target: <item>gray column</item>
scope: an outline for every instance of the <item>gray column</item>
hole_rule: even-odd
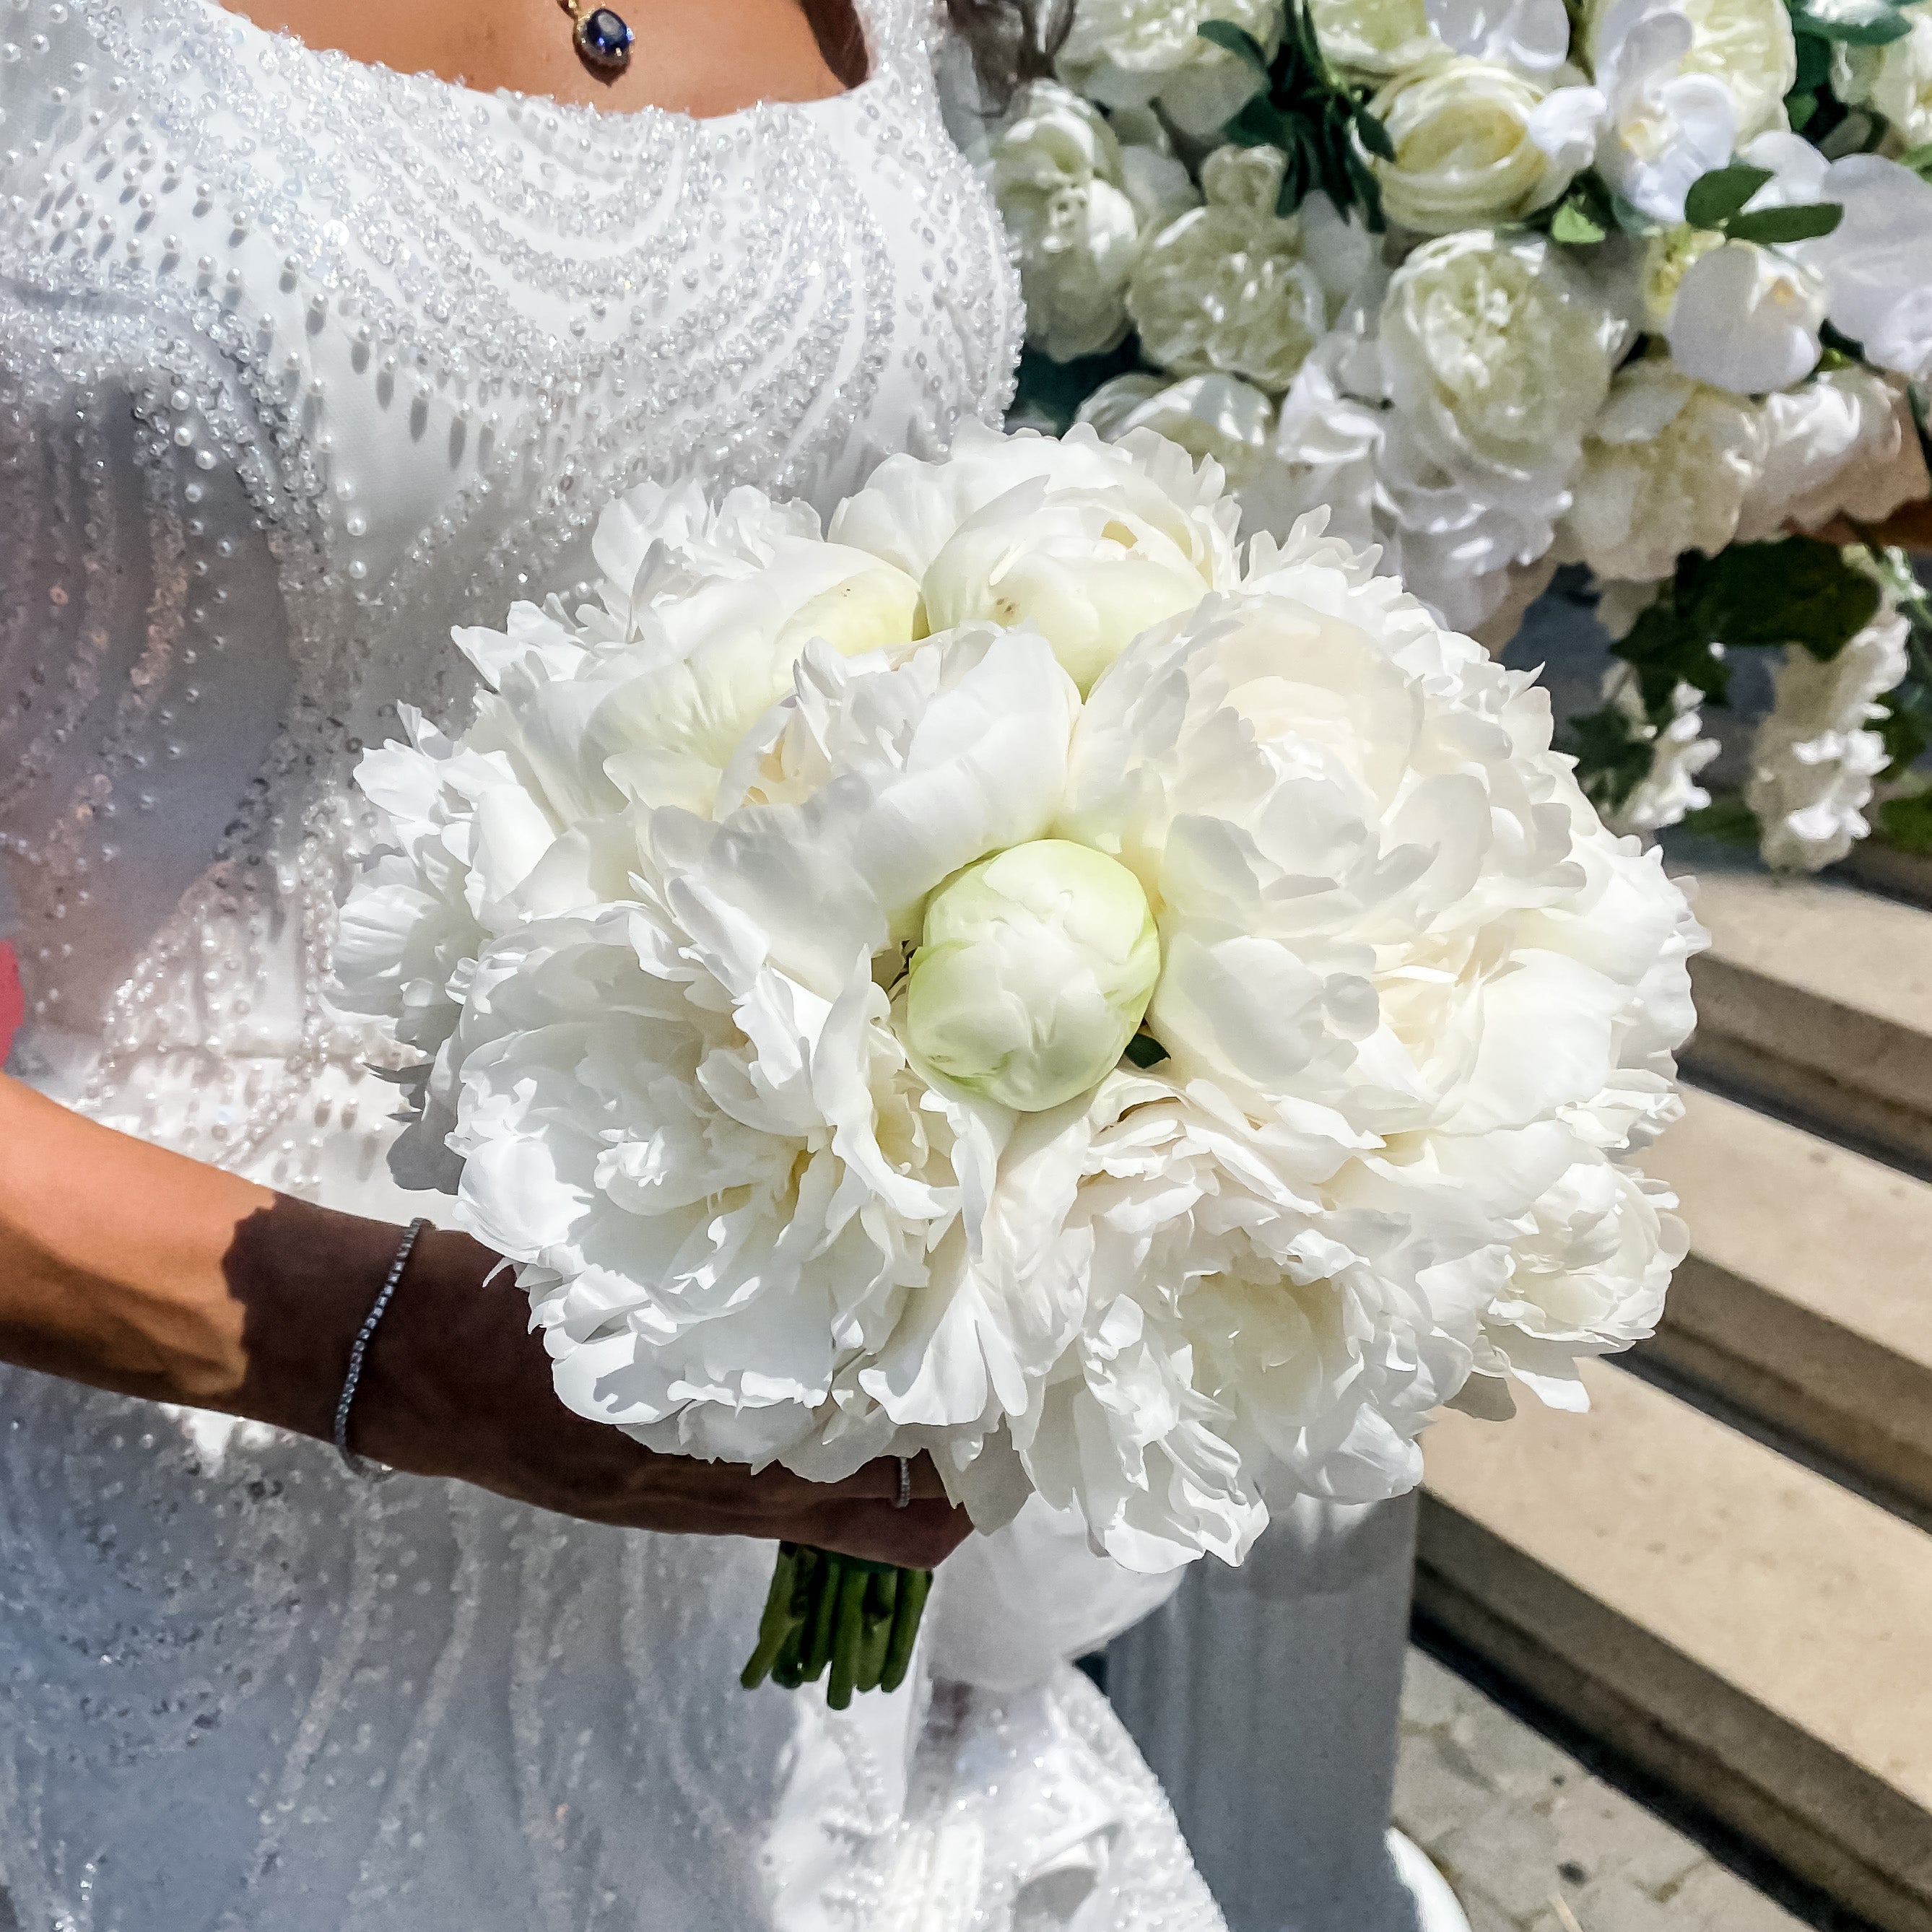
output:
[[[1196,1564],[1171,1602],[1108,1648],[1109,1696],[1168,1793],[1201,1870],[1234,1932],[1418,1932],[1418,1909],[1387,1846],[1413,1562],[1417,1499],[1362,1508],[1303,1502],[1280,1515],[1242,1568],[1233,1570],[1210,1558]]]

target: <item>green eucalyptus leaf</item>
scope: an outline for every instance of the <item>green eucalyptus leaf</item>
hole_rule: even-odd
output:
[[[1703,173],[1690,187],[1684,199],[1684,219],[1694,228],[1719,229],[1742,210],[1752,196],[1774,178],[1772,171],[1741,163]]]
[[[1764,244],[1788,244],[1829,235],[1840,226],[1844,213],[1842,204],[1828,202],[1772,208],[1738,214],[1724,224],[1724,232],[1730,239]]]
[[[1265,80],[1270,76],[1270,66],[1264,50],[1250,34],[1232,22],[1220,19],[1209,19],[1201,22],[1197,29],[1198,35],[1240,58]]]
[[[1829,44],[1817,36],[1806,34],[1796,36],[1795,87],[1805,91],[1814,91],[1823,86],[1828,80],[1832,64]]]
[[[1292,138],[1294,126],[1264,94],[1258,94],[1249,100],[1222,129],[1230,143],[1245,147],[1269,146],[1286,148]]]
[[[1382,121],[1365,108],[1357,109],[1354,118],[1354,130],[1364,148],[1372,156],[1392,164],[1397,159],[1394,145]]]

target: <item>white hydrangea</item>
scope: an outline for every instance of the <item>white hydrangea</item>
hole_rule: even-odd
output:
[[[1280,0],[1084,0],[1072,11],[1070,30],[1058,58],[1058,72],[1068,85],[1108,109],[1157,103],[1177,126],[1198,138],[1215,134],[1262,84],[1251,66],[1201,35],[1198,29],[1208,20],[1224,20],[1248,33],[1271,58],[1280,42],[1282,23]]]
[[[1146,231],[1163,225],[1198,200],[1184,166],[1170,156],[1142,146],[1124,148],[1103,116],[1078,95],[1054,82],[1041,80],[1024,89],[989,140],[983,164],[1018,256],[1028,313],[1029,340],[1055,360],[1067,360],[1113,349],[1128,332],[1124,294]]]
[[[1205,206],[1184,214],[1147,242],[1127,292],[1126,304],[1147,357],[1175,376],[1220,373],[1239,376],[1271,392],[1285,389],[1326,326],[1328,298],[1305,245],[1304,215],[1281,218],[1274,212],[1284,168],[1283,156],[1273,148],[1241,148],[1228,145],[1211,154],[1201,170]]]
[[[1877,715],[1876,700],[1898,685],[1906,674],[1908,626],[1888,593],[1874,620],[1826,662],[1799,646],[1790,646],[1774,675],[1774,702],[1754,738],[1746,800],[1760,821],[1762,854],[1766,864],[1779,869],[1815,871],[1843,858],[1870,829],[1863,814],[1888,758],[1880,735],[1868,728]]]
[[[1574,1403],[1574,1361],[1643,1333],[1680,1239],[1661,1199],[1624,1162],[1671,1113],[1672,1052],[1688,1028],[1694,921],[1657,862],[1599,825],[1552,746],[1547,700],[1310,521],[1236,559],[1216,472],[1144,434],[1109,446],[1084,429],[1060,443],[968,431],[946,463],[892,459],[818,538],[802,512],[637,493],[599,530],[603,598],[568,620],[554,606],[470,642],[491,682],[472,734],[372,755],[368,775],[406,814],[390,865],[357,889],[363,985],[440,1058],[462,1224],[516,1262],[566,1402],[657,1448],[838,1478],[875,1455],[926,1450],[982,1524],[1007,1516],[1030,1488],[1083,1510],[1096,1547],[1151,1570],[1210,1550],[1238,1560],[1281,1496],[1386,1496],[1417,1480],[1416,1435],[1474,1374]],[[717,652],[762,674],[782,639],[794,650],[786,693],[712,685],[692,667]],[[1105,652],[1120,608],[1184,582],[1188,596]],[[1158,1064],[1108,1064],[1144,1005]],[[700,694],[667,720],[640,702],[644,688]],[[1065,968],[1042,984],[1036,945],[1052,944]]]
[[[1680,554],[1693,549],[1713,555],[1733,539],[1744,506],[1763,470],[1766,434],[1761,412],[1748,400],[1693,382],[1662,361],[1649,359],[1627,365],[1612,381],[1610,398],[1586,442],[1570,509],[1558,531],[1558,555],[1564,560],[1586,562],[1603,577],[1654,580],[1670,574]]]

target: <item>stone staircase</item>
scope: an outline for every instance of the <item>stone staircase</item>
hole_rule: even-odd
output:
[[[1418,1609],[1451,1640],[1858,1918],[1887,1932],[1932,1932],[1932,893],[1912,891],[1915,874],[1784,884],[1738,868],[1708,869],[1700,854],[1700,908],[1715,942],[1696,970],[1700,1031],[1686,1058],[1688,1114],[1649,1160],[1679,1191],[1694,1240],[1661,1333],[1631,1357],[1587,1372],[1594,1408],[1583,1418],[1532,1410],[1501,1430],[1452,1415],[1430,1432],[1418,1568]]]

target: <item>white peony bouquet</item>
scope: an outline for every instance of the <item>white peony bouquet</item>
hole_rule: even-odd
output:
[[[1670,1196],[1631,1158],[1676,1113],[1672,1052],[1692,1024],[1687,962],[1703,937],[1657,855],[1605,830],[1552,741],[1547,700],[1310,518],[1242,548],[1219,470],[1152,436],[1001,436],[970,424],[946,461],[891,458],[830,522],[752,492],[641,488],[610,507],[596,531],[598,602],[517,606],[505,630],[457,633],[484,688],[457,737],[406,713],[407,740],[366,754],[358,774],[388,841],[344,905],[336,962],[345,1004],[383,1017],[424,1060],[423,1120],[458,1158],[460,1224],[515,1262],[565,1402],[658,1450],[839,1479],[877,1456],[926,1454],[982,1528],[1006,1522],[1031,1491],[1082,1514],[1094,1546],[1141,1571],[1245,1554],[1282,1498],[1383,1498],[1419,1480],[1418,1434],[1445,1402],[1503,1414],[1512,1383],[1559,1408],[1584,1406],[1575,1364],[1650,1333],[1684,1239]],[[748,1678],[831,1675],[834,1701],[903,1671],[923,1582],[786,1550]]]
[[[1082,420],[1109,436],[1150,428],[1222,464],[1242,506],[1244,531],[1282,536],[1318,505],[1446,622],[1500,646],[1561,564],[1588,566],[1610,611],[1662,607],[1628,646],[1624,624],[1600,709],[1572,722],[1568,739],[1591,797],[1619,828],[1652,832],[1686,817],[1757,837],[1771,863],[1814,868],[1844,854],[1875,812],[1892,838],[1932,850],[1932,776],[1912,770],[1932,733],[1932,614],[1878,524],[1928,496],[1924,385],[1932,377],[1932,0],[1076,0],[1056,70],[988,116],[982,160],[1011,230],[1030,316],[1017,421],[1054,429]],[[1727,701],[1730,652],[1750,644],[1786,658],[1744,792],[1718,808],[1695,779],[1718,752],[1705,719]],[[1742,621],[1732,586],[1770,590],[1798,614],[1784,628]],[[1873,644],[1905,619],[1898,649]]]

